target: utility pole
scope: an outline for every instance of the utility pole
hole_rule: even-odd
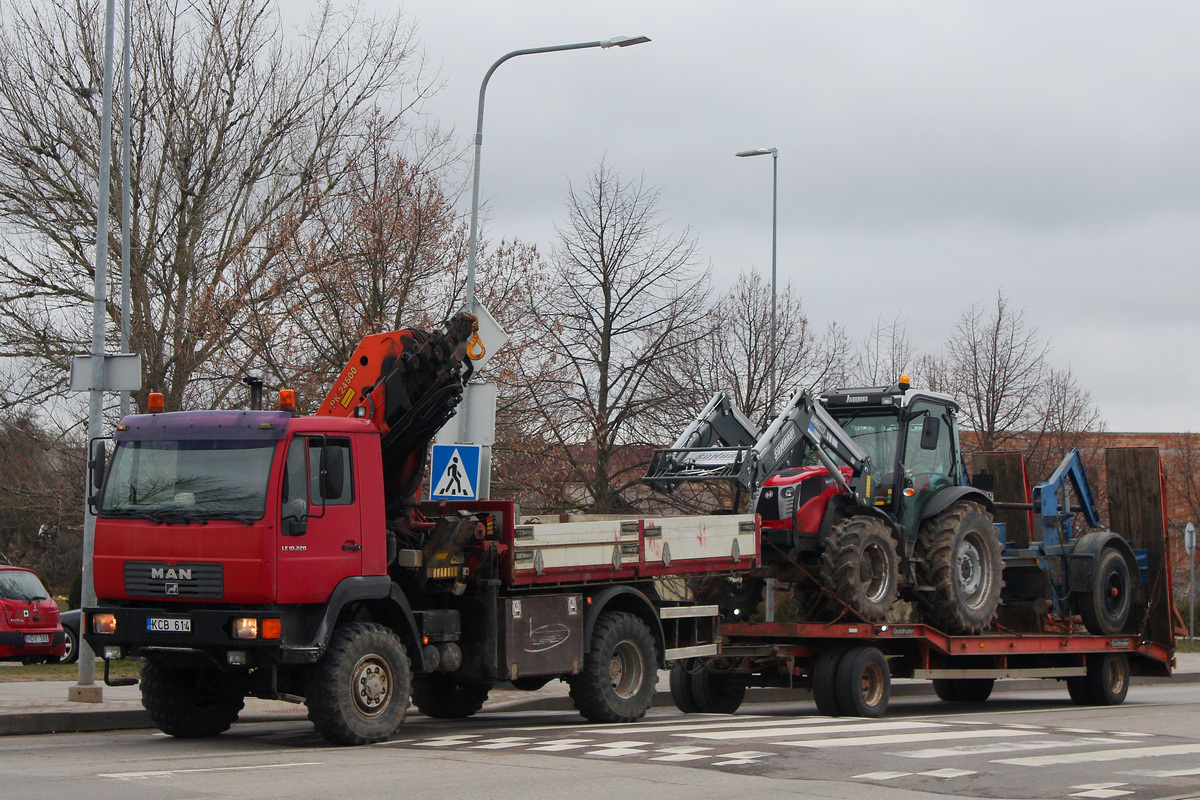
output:
[[[1190,521],[1185,528],[1184,535],[1185,549],[1189,555],[1189,574],[1190,578],[1189,597],[1189,629],[1190,645],[1194,650],[1195,642],[1195,585],[1196,581],[1195,562],[1196,540],[1196,525]]]

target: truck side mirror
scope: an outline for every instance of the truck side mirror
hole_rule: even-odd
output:
[[[94,493],[99,491],[103,485],[107,454],[106,448],[102,439],[91,439],[91,451],[87,466],[88,466],[89,483]]]
[[[935,417],[926,417],[923,422],[920,445],[921,450],[936,450],[938,445],[940,430],[940,420]]]
[[[343,451],[339,446],[327,444],[321,448],[319,465],[320,475],[320,490],[322,498],[327,501],[341,499],[344,487],[344,466]]]
[[[297,536],[305,534],[307,530],[307,515],[308,504],[307,500],[300,498],[284,504],[281,515],[282,528],[281,533],[286,536]]]

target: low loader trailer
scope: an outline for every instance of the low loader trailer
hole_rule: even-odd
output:
[[[1156,448],[1113,448],[1106,452],[1110,522],[1114,529],[1128,532],[1129,542],[1114,543],[1108,533],[1089,532],[1095,547],[1062,548],[1059,536],[1046,534],[1052,524],[1069,540],[1072,512],[1090,514],[1067,500],[1064,468],[1030,494],[1019,453],[977,454],[975,466],[989,466],[1005,543],[1005,596],[995,628],[977,635],[952,635],[929,624],[898,619],[893,622],[856,621],[848,606],[841,619],[833,622],[720,620],[718,654],[680,661],[672,667],[670,684],[674,703],[686,713],[734,713],[752,686],[810,689],[820,713],[831,716],[880,717],[887,711],[892,678],[931,680],[938,698],[948,702],[979,703],[989,698],[996,680],[1041,678],[1064,681],[1071,699],[1078,704],[1115,705],[1124,701],[1133,675],[1169,676],[1174,665],[1174,630],[1163,478]],[[1060,601],[1071,584],[1105,587],[1080,614]],[[1123,621],[1123,629],[1104,634],[1089,633],[1090,617]],[[1126,553],[1136,566],[1114,565],[1115,553]],[[1088,495],[1086,484],[1072,480],[1073,488]],[[1051,576],[1035,585],[1030,576]],[[1076,456],[1068,456],[1063,465],[1077,464]]]

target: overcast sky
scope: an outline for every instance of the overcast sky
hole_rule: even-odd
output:
[[[466,144],[474,125],[478,85],[489,64],[508,50],[629,35],[648,35],[653,42],[636,47],[527,56],[499,68],[488,89],[481,176],[490,233],[550,246],[554,222],[563,220],[568,179],[582,182],[601,157],[627,177],[641,176],[660,189],[669,228],[691,227],[721,289],[745,268],[770,272],[771,158],[736,159],[735,151],[760,147],[779,148],[779,282],[798,288],[810,319],[820,327],[835,319],[860,340],[878,319],[903,318],[918,348],[937,349],[970,303],[992,303],[999,289],[1051,340],[1054,365],[1073,369],[1115,431],[1198,431],[1200,308],[1200,4],[1193,2],[738,2],[408,0],[402,6],[447,85],[427,109]],[[306,0],[280,0],[288,16]],[[374,9],[395,10],[395,3],[369,0]]]

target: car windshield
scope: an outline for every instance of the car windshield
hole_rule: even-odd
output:
[[[216,440],[170,440],[166,441],[126,441],[118,443],[100,506],[101,516],[130,516],[169,521],[173,518],[197,519],[228,518],[257,519],[263,517],[271,463],[275,448],[275,442]]]
[[[32,573],[16,570],[2,570],[0,574],[0,599],[23,601],[40,601],[48,598],[48,594],[38,578]]]

